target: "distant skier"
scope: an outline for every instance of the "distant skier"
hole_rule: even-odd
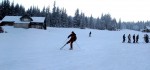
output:
[[[129,33],[128,38],[128,43],[131,43],[131,35]]]
[[[123,43],[125,42],[125,38],[126,38],[124,33],[123,38],[122,44]]]
[[[75,42],[77,38],[76,35],[72,30],[71,34],[67,37],[71,39],[67,42],[67,44],[70,43],[70,50],[73,50],[73,42]],[[71,37],[71,38],[70,37]]]
[[[144,38],[143,36],[145,43],[146,41],[146,34],[144,34]]]
[[[139,33],[136,37],[136,43],[138,43],[139,35]]]
[[[144,36],[144,39],[147,44],[148,42],[149,44],[149,37],[146,33]]]
[[[147,33],[146,35],[146,40],[148,44],[149,42],[149,37]]]
[[[133,43],[135,43],[135,33],[133,36]]]
[[[89,37],[91,37],[91,32],[90,30]]]
[[[3,33],[4,31],[2,27],[0,25],[0,33]]]

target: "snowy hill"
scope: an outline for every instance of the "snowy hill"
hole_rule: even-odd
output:
[[[48,30],[32,29],[15,28],[11,27],[4,27],[4,29],[9,33],[1,33],[0,36],[0,70],[150,70],[150,43],[146,44],[143,39],[144,33],[140,32],[127,30],[117,31],[97,30],[91,29],[87,29],[65,28],[48,28]],[[124,34],[128,35],[130,32],[131,36],[134,34],[139,34],[140,39],[138,44],[128,43],[122,43],[122,35]],[[72,50],[67,50],[69,49],[69,45],[65,46],[62,51],[60,48],[68,41],[67,36],[70,34],[71,30],[75,32],[77,36],[77,40],[74,44],[74,49]],[[91,31],[92,33],[92,37],[88,37],[88,33]]]

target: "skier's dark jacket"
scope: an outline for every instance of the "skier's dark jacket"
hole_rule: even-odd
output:
[[[73,32],[67,37],[70,38],[70,40],[68,40],[72,42],[76,41],[77,37],[76,37],[76,34]],[[70,37],[71,37],[71,38]]]

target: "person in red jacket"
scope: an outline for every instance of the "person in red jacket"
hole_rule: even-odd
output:
[[[77,38],[75,33],[72,31],[70,35],[67,37],[71,39],[66,43],[69,44],[70,42],[70,50],[73,50],[73,42],[75,42]]]

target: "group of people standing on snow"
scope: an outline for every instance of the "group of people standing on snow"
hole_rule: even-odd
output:
[[[139,38],[139,34],[137,35],[134,34],[132,37],[133,39],[133,43],[138,43]],[[145,34],[144,37],[144,41],[147,43],[149,43],[149,38],[148,34]],[[129,34],[128,37],[128,43],[131,43],[131,34]],[[123,36],[123,40],[122,43],[124,43],[126,39],[125,33]]]
[[[133,38],[133,43],[138,43],[139,37],[139,35],[134,36],[136,35],[134,33]],[[131,43],[131,35],[129,33],[128,38],[128,43]],[[125,34],[123,36],[123,42],[121,43],[124,43],[126,39]]]

